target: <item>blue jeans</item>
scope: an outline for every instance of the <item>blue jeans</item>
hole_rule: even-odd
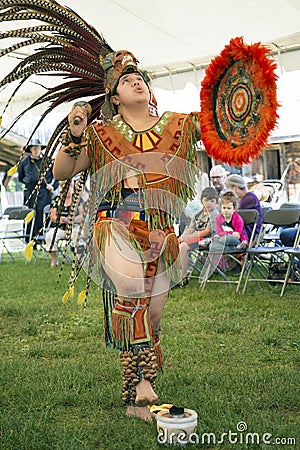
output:
[[[236,246],[241,243],[241,241],[230,234],[227,234],[220,237],[216,236],[213,241],[210,245],[210,250],[215,253],[220,253],[234,251]]]
[[[286,228],[281,231],[280,235],[280,239],[282,243],[284,246],[293,247],[297,231],[297,228],[295,227],[291,228]]]

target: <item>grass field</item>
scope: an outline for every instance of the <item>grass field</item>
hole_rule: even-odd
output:
[[[57,285],[59,268],[51,269],[48,260],[27,264],[22,261],[3,260],[0,266],[1,300],[1,429],[0,450],[148,450],[174,447],[158,444],[155,419],[150,425],[127,417],[121,403],[121,370],[117,352],[105,348],[103,340],[101,293],[96,286],[92,287],[88,304],[84,311],[73,299],[62,305],[61,298],[67,286],[68,266]],[[300,360],[299,287],[289,286],[284,297],[279,298],[279,287],[265,285],[261,291],[252,284],[244,296],[237,296],[232,286],[210,284],[201,292],[196,280],[186,287],[172,290],[164,313],[162,341],[165,362],[163,374],[158,375],[157,390],[161,403],[171,403],[198,411],[198,444],[190,447],[209,449],[300,449],[300,401],[299,364]],[[247,433],[257,433],[253,443],[246,442]],[[78,293],[84,286],[83,275],[77,286]],[[269,437],[262,438],[265,432],[273,436]]]

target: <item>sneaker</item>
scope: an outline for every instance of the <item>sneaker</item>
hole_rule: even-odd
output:
[[[236,251],[240,251],[242,252],[246,251],[248,247],[248,243],[245,241],[243,241],[235,247]]]
[[[200,240],[198,244],[199,244],[199,248],[202,249],[207,249],[212,241],[212,239],[210,238],[205,238],[201,240]]]

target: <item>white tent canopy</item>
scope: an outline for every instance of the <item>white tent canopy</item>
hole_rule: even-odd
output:
[[[73,9],[84,19],[98,30],[115,50],[127,49],[133,52],[139,60],[141,66],[150,72],[157,86],[166,88],[177,89],[182,87],[171,82],[162,84],[161,79],[171,74],[191,72],[205,67],[213,56],[219,53],[232,37],[243,36],[246,43],[262,42],[270,47],[279,63],[287,71],[300,69],[300,0],[294,0],[225,0],[189,0],[185,2],[181,0],[76,0],[61,0],[62,4]],[[6,73],[15,62],[11,57],[0,60],[1,73]],[[198,78],[192,74],[190,78],[180,77],[185,81],[197,82]],[[0,27],[4,30],[8,27],[4,21]],[[20,25],[16,21],[16,29]],[[0,42],[0,48],[4,45]]]
[[[140,66],[150,72],[153,87],[157,88],[158,98],[167,96],[161,91],[165,89],[174,91],[185,88],[188,82],[196,89],[188,85],[188,91],[193,97],[192,103],[185,106],[185,101],[181,101],[182,108],[175,108],[181,111],[195,109],[194,104],[199,105],[199,85],[204,75],[205,68],[213,56],[219,53],[232,38],[242,36],[247,43],[261,42],[270,47],[279,65],[279,75],[291,71],[300,70],[300,0],[294,0],[225,0],[212,0],[208,1],[198,0],[141,0],[61,0],[62,4],[73,9],[84,19],[98,30],[114,50],[127,49],[133,52],[140,61]],[[9,116],[15,116],[19,104],[29,101],[39,87],[33,83],[26,84],[18,93],[19,101],[15,101],[8,111]],[[33,51],[31,47],[18,53],[0,59],[0,69],[3,77],[18,62],[15,58],[19,58]],[[0,92],[0,111],[12,90],[8,89]],[[54,82],[53,78],[48,80],[43,77],[38,81],[46,86]],[[299,87],[295,92],[294,100],[300,105]],[[4,21],[1,25],[1,31],[8,27]],[[15,28],[20,28],[20,24],[16,22]],[[5,43],[0,42],[0,49]],[[172,105],[166,107],[172,109]]]
[[[205,66],[213,56],[219,53],[232,37],[243,36],[246,43],[262,42],[269,45],[278,56],[279,62],[286,65],[285,70],[300,68],[300,0],[229,0],[212,0],[208,1],[198,0],[143,0],[64,0],[63,3],[74,9],[88,22],[95,26],[115,50],[127,49],[133,52],[140,61],[141,65],[149,70],[155,78],[168,75],[170,71],[194,70],[195,67]],[[292,52],[291,57],[287,57],[287,53]]]

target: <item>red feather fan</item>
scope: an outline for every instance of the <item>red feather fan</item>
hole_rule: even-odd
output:
[[[257,158],[266,145],[269,134],[275,128],[278,117],[277,111],[278,105],[276,97],[276,81],[277,77],[275,73],[276,64],[270,57],[270,51],[260,43],[249,45],[244,44],[243,39],[239,37],[232,40],[223,50],[220,55],[213,59],[207,68],[205,77],[201,85],[200,99],[201,103],[201,121],[202,139],[208,155],[220,161],[233,165],[241,165]]]

